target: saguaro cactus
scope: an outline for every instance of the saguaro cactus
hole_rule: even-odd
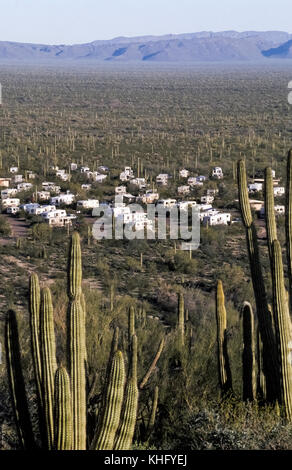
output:
[[[286,193],[285,216],[286,243],[287,262],[288,270],[289,287],[290,309],[292,313],[292,150],[290,150],[288,154],[287,161],[287,172]]]
[[[179,341],[181,346],[184,346],[185,325],[185,321],[184,302],[184,297],[182,293],[179,293],[178,298],[178,327]]]
[[[54,419],[55,429],[54,434],[55,442],[54,446],[55,450],[72,450],[72,409],[70,385],[70,380],[67,372],[64,367],[59,367],[56,372],[55,377],[55,386],[54,409]]]
[[[29,286],[29,307],[30,319],[31,341],[31,346],[34,369],[37,391],[38,398],[40,407],[42,407],[42,370],[41,365],[40,346],[39,341],[40,343],[40,289],[38,277],[34,272],[30,277]]]
[[[85,362],[87,358],[86,351],[86,309],[85,300],[82,291],[82,262],[80,240],[79,234],[76,232],[72,235],[69,249],[68,272],[68,294],[69,300],[67,324],[68,332],[68,360],[71,382],[72,413],[73,419],[73,450],[82,450],[86,449],[86,377]]]
[[[246,177],[245,162],[242,160],[238,162],[238,186],[240,207],[243,221],[246,231],[247,244],[250,266],[252,280],[260,332],[263,344],[263,367],[266,378],[267,394],[267,400],[271,402],[277,400],[279,393],[279,378],[275,339],[272,323],[272,318],[268,308],[266,293],[262,272],[258,246],[256,229],[252,217],[248,195]]]
[[[222,282],[221,280],[218,280],[216,294],[216,310],[217,332],[218,358],[218,364],[219,380],[222,393],[225,394],[232,389],[232,384],[231,373],[229,365],[229,361],[227,349],[227,318],[225,306],[225,299]]]
[[[283,271],[282,256],[280,244],[276,239],[272,245],[272,255],[273,267],[272,271],[273,293],[273,309],[277,342],[278,348],[278,359],[280,367],[280,398],[284,413],[287,419],[290,421],[292,420],[292,375],[291,362],[289,359],[289,348],[288,346],[291,339],[290,330],[290,320],[288,308],[288,303],[285,288]]]
[[[256,397],[256,387],[255,364],[255,351],[254,328],[254,317],[252,308],[251,303],[245,302],[243,306],[242,313],[243,335],[243,351],[242,355],[243,369],[243,400],[248,400],[253,401]]]
[[[7,312],[5,337],[6,347],[6,359],[9,385],[16,426],[21,447],[25,450],[27,450],[35,447],[34,439],[32,429],[27,402],[23,375],[21,367],[20,352],[18,331],[15,312],[11,310]]]
[[[40,326],[41,348],[42,376],[43,398],[43,404],[46,433],[47,445],[49,450],[53,450],[54,438],[54,423],[53,419],[54,403],[54,387],[55,373],[57,369],[56,354],[53,311],[52,301],[50,289],[45,287],[41,293],[41,317]]]
[[[103,403],[102,414],[99,425],[99,428],[93,441],[92,447],[96,450],[113,450],[114,446],[114,442],[119,423],[124,394],[125,374],[124,360],[122,352],[118,350],[113,356],[108,383]]]
[[[277,239],[277,229],[276,224],[274,202],[273,181],[272,168],[266,168],[265,173],[265,215],[267,235],[269,254],[271,265],[272,263],[272,245],[273,241]]]
[[[138,395],[139,395],[137,383],[137,338],[134,334],[132,338],[131,357],[131,362],[129,370],[126,390],[125,394],[126,396],[121,425],[116,442],[114,448],[117,450],[129,450],[133,439],[136,421],[138,405]]]

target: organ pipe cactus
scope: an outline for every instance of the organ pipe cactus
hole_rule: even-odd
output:
[[[232,386],[231,371],[230,371],[228,354],[227,351],[227,318],[225,306],[225,299],[222,282],[221,280],[218,280],[216,292],[216,310],[217,332],[218,360],[219,381],[222,393],[225,394],[231,390]]]
[[[252,308],[251,303],[245,302],[243,306],[242,313],[243,337],[243,351],[242,355],[243,369],[243,400],[247,400],[252,401],[256,398],[255,355],[254,325],[254,317]]]
[[[40,425],[43,423],[44,433],[41,425],[42,448],[53,450],[86,449],[87,442],[86,427],[86,363],[87,357],[85,336],[86,304],[81,286],[82,276],[81,248],[79,235],[74,233],[70,243],[68,267],[68,293],[69,301],[67,315],[67,346],[68,372],[64,366],[57,368],[52,298],[50,290],[46,287],[40,291],[38,277],[34,274],[30,277],[29,298],[30,323],[31,331],[31,345],[36,382],[36,388],[40,399],[39,416]],[[129,449],[133,439],[138,403],[137,368],[137,339],[135,335],[135,313],[133,307],[129,313],[129,322],[128,333],[131,339],[130,352],[130,363],[127,381],[123,353],[118,349],[119,337],[119,328],[115,329],[105,381],[105,392],[103,396],[103,404],[98,414],[98,422],[90,447],[94,449]],[[21,366],[16,319],[14,312],[9,312],[6,324],[6,354],[10,388],[21,447],[29,449],[34,447],[34,440],[26,398]],[[155,365],[162,351],[162,345],[154,361]]]
[[[279,391],[279,375],[275,339],[272,322],[272,318],[268,307],[265,287],[263,277],[259,252],[258,246],[256,229],[252,217],[248,195],[246,177],[245,162],[242,160],[238,162],[238,180],[239,200],[242,217],[246,232],[247,245],[249,258],[252,281],[256,304],[257,315],[258,319],[259,327],[263,345],[263,370],[266,378],[267,398],[268,402],[273,402],[278,399]]]

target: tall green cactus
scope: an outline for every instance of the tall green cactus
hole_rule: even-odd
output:
[[[270,261],[272,266],[272,245],[273,241],[277,239],[277,229],[276,224],[274,202],[273,181],[272,168],[266,168],[265,173],[265,215],[267,235],[268,246]]]
[[[184,346],[185,326],[185,316],[184,301],[184,297],[182,293],[178,293],[178,330],[179,340],[180,346]]]
[[[69,303],[68,314],[68,360],[71,382],[72,409],[73,417],[73,450],[86,450],[86,389],[85,352],[85,329],[83,324],[84,320],[84,316],[79,297]]]
[[[127,384],[125,395],[126,396],[124,408],[122,414],[121,424],[116,441],[114,447],[115,450],[129,450],[131,446],[134,434],[137,415],[138,403],[138,395],[139,395],[137,383],[137,338],[134,334],[132,338],[131,357],[131,362],[128,375]]]
[[[78,233],[74,232],[71,237],[69,250],[68,269],[67,273],[68,277],[68,296],[71,301],[81,294],[82,274],[82,261],[80,241],[80,237]]]
[[[85,362],[87,358],[86,351],[86,317],[86,311],[85,300],[82,291],[82,264],[80,238],[78,233],[74,232],[72,236],[69,249],[68,273],[68,293],[69,301],[67,326],[68,330],[68,360],[71,382],[72,411],[73,419],[73,450],[82,450],[86,449],[86,377]]]
[[[69,301],[67,317],[67,348],[69,375],[64,367],[57,369],[53,311],[51,293],[48,288],[42,289],[40,297],[39,283],[36,275],[32,275],[30,281],[30,297],[29,302],[32,352],[37,388],[40,392],[41,409],[39,409],[40,421],[44,421],[45,438],[43,444],[45,449],[69,450],[86,449],[87,440],[86,429],[86,375],[85,364],[87,359],[85,335],[86,305],[84,296],[81,289],[82,273],[80,239],[78,234],[73,234],[70,245],[68,268],[68,293]],[[132,308],[129,314],[129,328],[128,333],[132,334],[130,351],[131,357],[126,393],[124,393],[125,381],[125,368],[123,354],[118,350],[119,328],[115,329],[106,377],[106,386],[97,428],[91,444],[91,448],[112,450],[116,444],[116,448],[130,449],[135,427],[138,402],[137,371],[137,339],[135,335],[135,313]],[[33,448],[34,444],[22,373],[16,321],[14,312],[9,312],[6,327],[6,351],[10,388],[21,445],[25,448]],[[120,416],[125,395],[124,414]]]
[[[35,445],[26,396],[24,380],[21,365],[20,349],[18,331],[16,316],[14,311],[11,310],[7,312],[5,333],[6,359],[9,385],[15,421],[20,444],[25,451],[35,447]]]
[[[291,341],[290,326],[290,319],[288,307],[288,303],[285,289],[283,268],[281,248],[279,241],[274,240],[272,247],[272,259],[273,263],[272,272],[273,294],[273,309],[277,342],[278,348],[278,360],[280,368],[280,402],[286,417],[290,422],[292,419],[292,370],[291,361],[289,357],[289,342]]]
[[[247,400],[251,401],[255,400],[256,396],[256,387],[255,364],[255,351],[254,328],[254,317],[252,308],[251,303],[245,302],[243,306],[242,313],[243,337],[243,351],[242,355],[243,369],[243,400]]]
[[[217,283],[216,296],[216,310],[217,332],[218,360],[219,381],[221,389],[223,395],[231,391],[232,387],[232,381],[228,355],[227,348],[227,318],[225,306],[225,299],[222,282],[220,279]]]
[[[152,404],[150,417],[147,428],[147,438],[148,440],[154,428],[158,404],[159,387],[157,385],[154,390],[154,394]]]
[[[42,375],[43,399],[42,398],[44,413],[47,445],[49,450],[53,450],[54,438],[54,422],[53,418],[54,408],[54,387],[55,373],[57,369],[55,336],[54,327],[54,322],[52,301],[50,289],[46,287],[41,290],[41,304],[40,327],[41,349]]]
[[[103,405],[97,431],[91,447],[96,450],[113,450],[116,434],[119,424],[124,394],[125,376],[125,371],[124,360],[122,352],[118,350],[114,355],[112,360],[110,373],[107,386],[106,392],[104,396]]]
[[[285,215],[285,220],[286,242],[287,263],[288,269],[289,289],[290,309],[292,313],[292,150],[290,150],[288,154],[287,161],[287,167],[286,176],[287,179],[286,184],[286,192]]]
[[[29,284],[29,307],[30,319],[31,341],[31,346],[34,369],[37,390],[38,398],[40,406],[42,406],[42,370],[41,366],[40,345],[40,291],[39,280],[37,274],[33,273],[30,277]]]
[[[55,377],[55,386],[54,409],[54,440],[55,438],[54,447],[55,450],[72,450],[73,437],[72,428],[72,409],[70,385],[70,380],[67,372],[64,367],[59,367],[56,372]]]
[[[268,308],[265,285],[264,283],[259,252],[258,246],[256,229],[252,217],[248,195],[246,177],[245,162],[242,160],[238,162],[238,186],[240,207],[243,221],[246,231],[246,235],[251,274],[255,299],[260,332],[263,344],[263,368],[266,379],[267,393],[267,400],[270,402],[277,400],[279,393],[279,378],[275,339],[274,334],[271,315]]]

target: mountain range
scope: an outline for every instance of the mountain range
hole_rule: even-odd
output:
[[[201,32],[175,35],[171,34],[162,36],[120,37],[109,40],[99,40],[84,44],[68,45],[55,45],[20,43],[16,42],[0,41],[0,61],[27,61],[31,62],[54,61],[110,61],[117,62],[126,61],[177,62],[256,61],[274,58],[292,59],[292,34],[279,31],[258,32],[254,31],[238,32],[234,31],[214,32],[205,31]]]

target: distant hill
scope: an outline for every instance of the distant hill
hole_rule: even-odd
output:
[[[228,31],[215,33],[204,31],[203,32],[175,35],[171,34],[163,36],[146,36],[130,38],[120,37],[109,40],[98,40],[87,44],[67,45],[55,45],[33,44],[10,42],[0,42],[0,60],[13,61],[24,61],[37,62],[47,60],[58,61],[62,60],[73,61],[79,60],[122,61],[142,61],[185,62],[244,61],[265,60],[269,58],[292,58],[292,34],[276,31],[259,32],[253,31],[242,32]]]

